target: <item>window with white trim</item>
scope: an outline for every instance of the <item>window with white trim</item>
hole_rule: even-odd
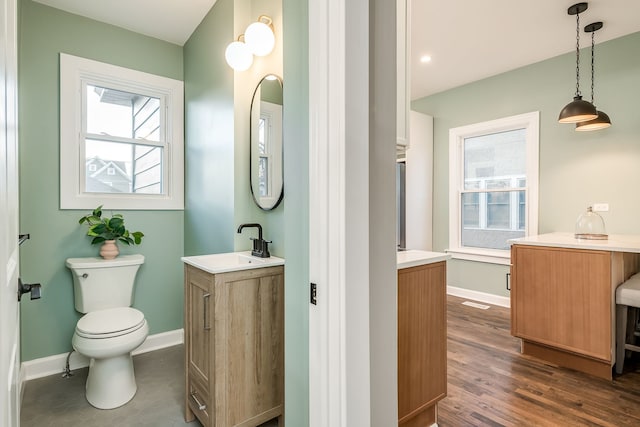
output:
[[[449,251],[454,258],[503,264],[510,263],[509,239],[537,234],[539,133],[539,112],[524,114],[450,129],[449,144],[450,166],[450,191],[449,202],[450,208]]]
[[[179,210],[184,208],[183,82],[177,80],[60,53],[60,157],[61,209],[92,209],[99,205],[112,209]]]

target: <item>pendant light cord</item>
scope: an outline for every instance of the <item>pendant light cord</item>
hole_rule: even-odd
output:
[[[579,17],[580,13],[576,13],[576,96],[577,97],[581,96],[579,85],[580,74],[579,69],[580,59],[579,61],[580,53],[580,47],[579,43],[580,31]]]
[[[595,39],[595,31],[592,31],[591,34],[592,41],[591,46],[591,102],[595,107],[594,86],[594,78],[595,70],[594,61]]]

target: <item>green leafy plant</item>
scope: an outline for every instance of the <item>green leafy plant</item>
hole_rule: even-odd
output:
[[[124,243],[128,245],[135,244],[140,244],[144,235],[141,231],[129,232],[124,225],[124,217],[120,214],[114,214],[111,218],[103,217],[102,204],[90,214],[84,216],[79,220],[79,224],[86,223],[89,227],[87,235],[93,238],[90,244],[96,244],[101,243],[107,240],[116,240]]]

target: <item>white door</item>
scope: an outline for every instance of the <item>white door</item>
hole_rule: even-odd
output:
[[[17,299],[18,265],[18,169],[17,112],[17,64],[16,41],[16,0],[0,0],[0,426],[15,427],[19,425],[19,365],[20,359],[19,348],[19,308]]]

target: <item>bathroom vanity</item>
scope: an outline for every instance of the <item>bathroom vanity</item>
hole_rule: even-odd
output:
[[[284,395],[284,259],[273,257],[263,259],[254,257],[248,252],[187,257],[181,258],[185,264],[185,338],[186,393],[185,418],[188,423],[197,417],[204,427],[256,426],[277,417],[279,427],[283,427]]]
[[[398,283],[397,295],[398,307],[398,425],[404,427],[424,426],[436,423],[436,403],[446,396],[447,389],[446,310],[446,260],[451,256],[443,253],[410,250],[397,253]]]
[[[608,240],[575,240],[573,233],[551,233],[511,240],[511,334],[522,339],[521,353],[540,358],[557,365],[567,367],[607,379],[612,379],[612,369],[615,359],[615,288],[640,270],[640,236],[610,235]]]

